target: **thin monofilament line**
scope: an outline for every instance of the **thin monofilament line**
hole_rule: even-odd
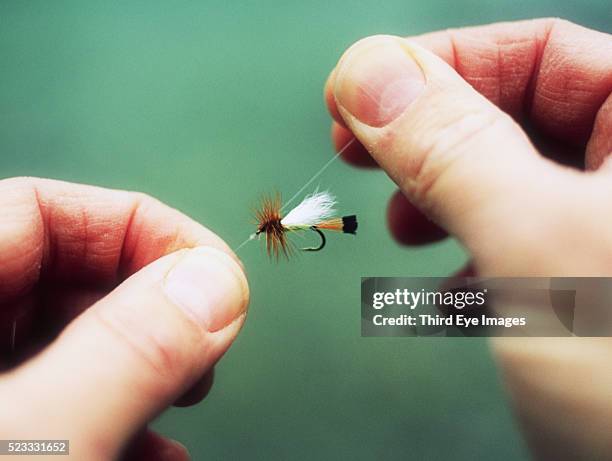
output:
[[[345,150],[354,142],[356,138],[353,138],[345,144],[330,160],[323,165],[321,169],[317,172],[282,206],[281,211],[282,211],[297,198],[299,197],[301,193],[325,171]]]
[[[253,236],[251,235],[237,247],[232,251],[236,252],[239,250],[250,241],[253,240]]]
[[[280,210],[282,211],[297,198],[302,194],[304,190],[314,182],[338,157],[343,154],[348,147],[354,142],[356,138],[352,138],[327,162],[288,200],[285,203]],[[240,249],[250,241],[254,239],[254,233],[243,242],[233,250],[236,252]]]

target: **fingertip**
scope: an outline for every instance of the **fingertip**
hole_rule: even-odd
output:
[[[408,200],[401,191],[397,190],[390,199],[387,212],[388,224],[390,232],[394,239],[400,244],[412,246],[427,244],[436,242],[442,240],[448,236],[447,232],[430,220],[419,210],[412,204]]]
[[[334,95],[339,111],[353,130],[360,124],[373,128],[383,128],[401,116],[424,91],[426,80],[421,64],[406,41],[398,37],[378,35],[364,38],[352,45],[344,54],[338,67],[338,74],[334,81]]]
[[[342,126],[346,126],[346,125],[338,109],[334,95],[334,92],[336,69],[334,68],[328,77],[325,84],[324,89],[324,99],[329,112],[335,122]]]
[[[121,278],[126,278],[162,256],[169,254],[182,249],[204,246],[213,247],[229,255],[240,265],[240,261],[223,239],[199,223],[175,209],[169,207],[153,197],[140,193],[131,193],[133,204],[128,226],[126,225],[118,271]]]
[[[348,146],[348,143],[355,138],[351,131],[334,121],[331,126],[331,135],[336,153],[342,151],[341,158],[348,163],[359,168],[378,168],[378,164],[359,141],[354,142]]]

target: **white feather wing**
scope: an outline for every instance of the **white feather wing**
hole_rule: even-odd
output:
[[[335,207],[336,203],[335,197],[326,191],[320,192],[317,191],[305,197],[303,201],[289,212],[281,221],[281,224],[286,227],[299,226],[312,226],[320,223],[336,215],[336,211]]]

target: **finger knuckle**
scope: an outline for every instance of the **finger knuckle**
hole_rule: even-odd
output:
[[[421,131],[419,137],[416,141],[421,146],[415,150],[419,152],[418,168],[413,173],[413,192],[416,199],[425,206],[429,204],[431,194],[438,184],[442,182],[452,173],[459,170],[461,165],[468,159],[473,161],[473,157],[482,153],[483,147],[490,144],[491,133],[497,131],[498,126],[507,124],[508,120],[501,112],[494,110],[478,110],[451,117],[441,122],[437,121],[428,128]]]
[[[133,192],[133,194],[135,198],[136,203],[140,204],[138,205],[144,207],[149,206],[155,203],[158,203],[158,200],[150,194],[142,192]]]
[[[149,381],[148,389],[156,389],[163,392],[169,384],[181,379],[181,377],[189,367],[189,354],[181,346],[182,342],[176,340],[176,336],[167,332],[163,333],[154,329],[143,328],[141,319],[127,307],[122,309],[93,309],[96,319],[104,329],[108,331],[115,340],[121,350],[134,357],[139,367],[144,371],[141,375]]]
[[[568,20],[560,17],[549,17],[544,19],[546,23],[551,30],[553,28],[572,27],[577,25],[571,21]]]

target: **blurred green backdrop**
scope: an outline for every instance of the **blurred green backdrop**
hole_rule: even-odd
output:
[[[344,49],[362,36],[379,33],[414,34],[441,28],[523,18],[557,15],[606,31],[612,24],[609,0],[503,0],[486,2],[477,0],[364,0],[360,1],[260,2],[199,1],[189,2],[0,2],[0,176],[34,175],[147,192],[197,218],[235,246],[251,232],[249,210],[261,193],[276,189],[290,196],[333,154],[328,135],[329,119],[320,96],[326,76]],[[527,455],[508,408],[485,342],[475,339],[360,338],[360,276],[444,275],[460,267],[466,256],[452,240],[423,248],[401,248],[390,239],[385,226],[386,201],[395,188],[382,173],[356,170],[337,162],[320,178],[319,185],[338,194],[344,212],[356,212],[362,221],[357,238],[332,236],[325,252],[278,264],[270,263],[256,242],[240,250],[250,277],[253,302],[244,332],[217,369],[216,385],[206,402],[191,409],[171,409],[155,423],[156,428],[186,444],[195,459],[348,459],[507,460],[524,459]]]

